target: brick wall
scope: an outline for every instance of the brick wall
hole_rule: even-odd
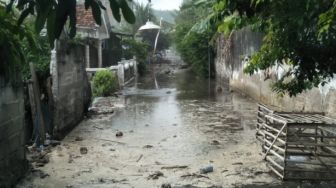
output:
[[[85,46],[78,44],[68,43],[64,41],[57,42],[56,55],[56,63],[53,63],[52,68],[52,72],[53,82],[52,91],[54,98],[54,135],[58,135],[62,136],[67,131],[71,129],[79,123],[83,119],[85,111],[88,107],[91,96],[91,92],[85,69]]]
[[[253,32],[250,28],[247,27],[233,33],[230,38],[221,36],[217,39],[217,56],[215,61],[217,78],[221,80],[229,78],[229,83],[232,88],[246,94],[259,102],[270,105],[279,110],[290,111],[322,112],[324,112],[329,116],[336,117],[336,82],[335,80],[323,87],[314,88],[297,96],[292,98],[287,95],[281,97],[276,93],[273,92],[270,87],[273,81],[279,78],[283,71],[281,67],[274,67],[268,70],[267,74],[261,71],[251,76],[243,73],[243,69],[246,62],[246,58],[259,49],[262,43],[262,34]],[[265,80],[266,76],[272,79]]]
[[[0,187],[12,187],[19,178],[23,176],[26,171],[27,167],[27,163],[25,159],[24,136],[24,102],[23,91],[21,87],[16,87],[14,88],[6,84],[3,78],[0,77]]]

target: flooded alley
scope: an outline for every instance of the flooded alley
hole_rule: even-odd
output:
[[[96,109],[113,109],[114,113],[108,113],[90,116],[79,125],[57,146],[47,156],[49,162],[40,168],[33,162],[34,170],[18,187],[135,187],[242,187],[251,185],[256,186],[276,186],[281,182],[271,175],[262,159],[260,152],[260,146],[255,138],[255,127],[256,103],[235,93],[229,91],[229,88],[217,89],[215,82],[211,81],[210,88],[208,80],[198,78],[188,70],[182,70],[166,65],[155,67],[156,75],[150,74],[127,87],[121,92],[119,97],[97,98],[94,103]],[[209,173],[200,173],[201,168],[212,168]],[[154,82],[153,75],[157,80],[157,86]]]

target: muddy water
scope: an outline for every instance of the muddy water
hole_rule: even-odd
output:
[[[119,98],[99,98],[96,103],[99,108],[116,108],[115,113],[92,116],[81,123],[63,140],[61,145],[53,149],[49,155],[49,163],[37,169],[47,175],[42,177],[36,173],[32,173],[20,183],[19,187],[152,187],[159,187],[166,183],[174,187],[278,187],[280,183],[269,171],[264,162],[260,153],[260,146],[255,137],[255,129],[256,103],[235,93],[231,93],[228,88],[216,89],[216,82],[198,78],[187,70],[179,70],[169,66],[161,66],[155,68],[157,84],[156,86],[153,73],[138,80],[137,84],[126,87]],[[200,168],[212,166],[214,171],[206,174],[200,174]],[[80,147],[86,147],[88,151],[85,155],[80,152]],[[115,137],[118,131],[123,133],[123,137]]]

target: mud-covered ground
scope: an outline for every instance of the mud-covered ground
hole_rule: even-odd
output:
[[[198,78],[187,70],[180,70],[174,66],[162,65],[155,68],[156,74],[151,73],[138,81],[136,85],[130,85],[123,90],[118,98],[97,98],[92,109],[107,113],[91,116],[78,125],[61,143],[43,156],[48,159],[46,164],[40,165],[35,162],[32,164],[33,170],[17,187],[75,187],[128,187],[144,188],[155,187],[183,187],[282,187],[281,183],[269,170],[262,159],[259,142],[255,139],[256,102],[231,92],[228,88],[216,89],[216,83]],[[213,166],[213,172],[201,174],[200,168]],[[121,132],[122,136],[115,136]],[[157,81],[155,85],[154,77]]]

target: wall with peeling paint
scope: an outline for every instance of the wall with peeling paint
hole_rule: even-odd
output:
[[[331,81],[328,85],[318,87],[292,98],[286,95],[282,97],[272,91],[270,86],[274,80],[279,79],[287,67],[276,66],[266,71],[260,71],[253,75],[247,75],[243,73],[243,69],[249,58],[253,53],[259,49],[262,43],[262,34],[254,32],[248,27],[247,27],[233,33],[228,37],[220,36],[217,40],[217,56],[215,61],[217,78],[219,80],[223,80],[229,77],[231,89],[239,91],[253,98],[259,102],[269,105],[278,110],[289,111],[319,112],[323,112],[332,117],[336,117],[336,80]]]

